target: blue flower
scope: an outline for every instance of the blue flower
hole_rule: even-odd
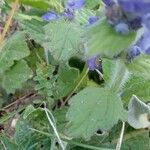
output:
[[[89,17],[88,21],[89,25],[91,25],[95,23],[99,20],[99,17],[95,16],[90,16],[92,17]]]
[[[101,67],[99,61],[99,56],[94,56],[96,57],[89,58],[87,59],[87,63],[89,70],[93,71],[97,69],[99,70]]]
[[[99,62],[99,55],[96,56],[92,57],[91,57],[86,60],[87,65],[89,69],[89,70],[93,71],[97,69],[99,70],[101,67],[100,63]],[[88,27],[96,23],[99,19],[100,18],[96,16],[93,16],[89,17],[88,21],[88,25],[86,26]],[[88,52],[88,48],[83,49],[86,51],[84,52]]]
[[[73,20],[75,16],[75,11],[83,7],[83,6],[85,2],[85,0],[68,0],[67,4],[66,5],[65,9],[62,15],[68,19],[71,20]],[[42,16],[43,20],[47,21],[51,21],[59,19],[61,17],[55,12],[51,11],[46,13]]]
[[[75,12],[73,10],[67,9],[66,9],[63,14],[64,16],[70,20],[73,20],[75,17]]]
[[[150,55],[150,14],[147,14],[147,15],[143,17],[143,24],[145,28],[143,29],[145,29],[143,34],[136,43],[133,47],[131,51],[129,53],[129,57],[133,59],[134,58],[139,55],[139,52],[142,53]]]
[[[142,51],[141,48],[135,45],[129,50],[129,51],[128,55],[129,59],[133,59],[141,54]]]
[[[143,23],[148,30],[150,30],[150,13],[144,16],[143,17]]]
[[[143,16],[141,15],[146,14],[150,12],[150,1],[148,0],[118,0],[118,2],[122,9],[126,12],[130,13],[134,13],[140,16]]]
[[[116,33],[117,32],[125,35],[129,34],[130,30],[129,32],[129,27],[126,23],[122,22],[121,22],[119,23],[115,26]]]
[[[103,1],[107,7],[108,6],[110,5],[115,2],[113,1],[115,0],[103,0]]]
[[[83,6],[85,2],[85,0],[68,0],[67,5],[66,3],[66,8],[69,9],[73,10],[77,10],[83,7]]]
[[[51,11],[46,13],[42,16],[43,20],[47,21],[51,21],[59,19],[61,17],[55,12]]]
[[[132,29],[136,30],[142,27],[142,18],[140,17],[134,17],[136,18],[128,19],[128,23]]]
[[[115,25],[121,22],[125,22],[124,23],[128,24],[129,28],[135,30],[140,29],[138,28],[142,27],[142,21],[143,17],[149,13],[150,13],[150,1],[148,0],[103,0],[106,6],[106,14],[108,21],[112,26],[117,26]]]
[[[139,44],[138,44],[141,49],[143,53],[146,53],[149,48],[150,50],[150,31],[146,31],[143,35],[139,41]]]

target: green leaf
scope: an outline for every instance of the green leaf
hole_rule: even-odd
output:
[[[67,96],[67,94],[68,94],[71,92],[69,91],[73,89],[76,82],[79,76],[79,70],[78,70],[74,68],[72,68],[67,65],[64,65],[64,64],[60,66],[58,73],[57,85],[56,90],[56,98],[57,96],[56,100],[57,99]]]
[[[52,22],[45,26],[45,29],[46,41],[44,44],[45,49],[47,49],[52,53],[53,57],[57,60],[61,60],[66,61],[73,56],[74,56],[80,53],[80,45],[82,40],[81,39],[82,32],[79,27],[74,25],[73,23],[62,20],[57,20],[59,21]]]
[[[150,56],[148,55],[140,55],[139,57],[135,58],[132,62],[127,64],[127,66],[128,70],[136,76],[138,76],[142,77],[146,79],[150,79]]]
[[[1,142],[3,142],[3,150],[5,145],[5,148],[7,148],[7,150],[19,150],[18,145],[13,141],[8,138],[5,134],[1,134],[0,139]],[[0,142],[0,144],[1,144],[1,143]]]
[[[122,51],[128,48],[133,41],[134,41],[136,34],[134,33],[130,33],[127,35],[122,35],[114,31],[116,30],[108,24],[106,20],[102,20],[99,22],[94,26],[90,28],[87,34],[89,40],[88,45],[89,50],[88,55],[91,56],[99,54],[102,56],[104,55],[110,57],[111,57],[118,54]]]
[[[150,127],[150,121],[148,119],[148,115],[150,115],[150,106],[147,105],[141,101],[134,95],[133,95],[129,103],[128,108],[128,122],[131,126],[135,128],[135,129],[148,128]]]
[[[19,147],[23,147],[22,148],[28,145],[31,139],[31,133],[32,133],[30,129],[28,128],[31,126],[29,126],[27,121],[21,118],[17,121],[17,123],[15,129],[15,133],[14,138],[16,142],[19,146]]]
[[[34,78],[34,81],[38,82],[37,83],[35,87],[35,90],[38,90],[38,93],[51,103],[53,103],[53,97],[52,99],[53,91],[53,87],[55,86],[55,82],[56,78],[57,77],[53,76],[53,73],[55,69],[54,66],[48,65],[47,66],[42,64],[38,64],[37,66],[36,75]]]
[[[16,89],[17,89],[21,88],[23,83],[32,77],[32,70],[28,67],[27,63],[23,60],[22,60],[18,62],[14,65],[7,71],[5,73],[3,77],[2,84],[3,88],[8,92],[6,93],[14,93]]]
[[[90,9],[94,8],[100,4],[101,3],[100,0],[86,0],[85,7],[89,8]]]
[[[129,79],[130,75],[127,69],[126,68],[125,64],[124,63],[121,59],[117,59],[119,60],[114,61],[114,63],[112,63],[112,70],[110,79],[110,83],[108,84],[110,88],[114,91],[121,91],[123,87],[123,86],[127,81]]]
[[[113,125],[117,123],[119,119],[123,119],[122,118],[124,111],[122,103],[120,98],[117,93],[112,92],[108,89],[92,87],[88,87],[73,97],[72,98],[70,102],[70,107],[68,112],[67,115],[68,120],[71,122],[70,127],[68,130],[69,135],[75,137],[79,137],[90,138],[94,133],[95,132],[100,129],[103,130],[110,130],[113,126]]]
[[[75,19],[79,24],[83,25],[87,25],[88,24],[88,20],[90,16],[94,16],[95,15],[91,10],[87,9],[83,8],[85,9],[82,9],[76,12],[76,16]]]
[[[22,32],[19,32],[15,33],[12,37],[11,36],[8,40],[2,47],[0,54],[0,72],[3,72],[9,69],[14,63],[14,61],[19,60],[25,57],[27,57],[30,53],[30,52],[27,45],[26,41],[25,36]]]
[[[128,80],[130,81],[126,82],[123,88],[123,91],[122,98],[125,104],[127,105],[132,96],[132,95],[136,95],[137,97],[143,101],[149,101],[150,97],[150,80],[146,80],[142,77],[137,77],[133,76]]]
[[[43,44],[45,39],[44,40],[45,35],[44,37],[44,31],[43,26],[44,28],[45,23],[42,22],[35,19],[30,19],[32,20],[25,20],[21,21],[21,25],[23,28],[25,33],[26,33],[38,43],[42,45]]]
[[[36,110],[32,105],[30,105],[27,107],[26,108],[23,115],[23,119],[25,119],[32,113]]]
[[[66,125],[68,122],[66,119],[66,114],[68,110],[68,108],[66,107],[59,109],[54,112],[54,117],[56,121],[56,125],[58,130],[60,133],[64,133],[66,126]]]
[[[102,63],[103,71],[103,75],[104,79],[106,82],[110,82],[111,76],[112,78],[113,71],[112,70],[114,69],[115,65],[115,61],[107,59],[103,59]]]
[[[149,143],[150,139],[149,140],[149,135],[148,131],[143,131],[145,132],[141,132],[135,133],[137,132],[132,132],[128,134],[126,135],[128,136],[124,136],[124,139],[122,145],[122,150],[148,150],[150,147]]]
[[[45,1],[41,0],[20,0],[20,3],[34,7],[39,9],[48,10],[50,6],[48,2],[49,1],[43,0]],[[16,1],[14,0],[6,0],[9,1]]]

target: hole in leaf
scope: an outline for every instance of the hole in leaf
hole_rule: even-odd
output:
[[[98,130],[96,133],[97,136],[103,135],[105,133],[101,130]]]

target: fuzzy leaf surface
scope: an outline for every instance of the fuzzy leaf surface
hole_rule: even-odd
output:
[[[122,118],[124,111],[122,103],[120,98],[116,93],[112,92],[107,89],[94,87],[87,87],[87,88],[83,90],[73,97],[72,98],[70,102],[70,107],[68,112],[67,115],[68,120],[71,122],[70,127],[68,130],[69,135],[75,137],[79,137],[90,138],[98,129],[105,130],[110,130],[113,126],[113,125],[117,123],[119,119],[123,119]]]
[[[145,80],[144,78],[140,77],[133,76],[124,84],[123,89],[123,91],[122,98],[125,104],[128,104],[129,100],[131,99],[132,95],[136,95],[139,99],[145,102],[149,101],[150,97],[150,80]]]
[[[127,66],[130,72],[134,74],[135,76],[139,76],[144,78],[146,79],[150,79],[150,56],[148,55],[140,55],[140,56],[134,59],[131,63],[127,64]]]
[[[27,45],[24,33],[20,32],[15,33],[12,37],[10,37],[2,47],[0,54],[0,72],[4,72],[5,71],[14,64],[14,61],[19,60],[23,58],[28,56],[30,53],[29,49]]]
[[[89,56],[93,56],[98,54],[103,55],[110,57],[111,57],[118,54],[122,51],[128,48],[135,38],[136,33],[131,33],[128,35],[122,35],[118,33],[104,20],[103,20],[99,22],[94,26],[90,28],[87,34],[89,40],[88,45],[89,50],[88,54]]]
[[[8,92],[6,93],[14,93],[16,89],[17,89],[21,88],[23,83],[32,77],[32,70],[28,67],[27,63],[23,60],[22,60],[18,62],[14,65],[7,71],[5,73],[3,77],[2,84],[3,88]]]
[[[45,26],[45,38],[47,39],[45,43],[44,42],[44,47],[50,51],[55,59],[57,60],[64,61],[69,60],[71,57],[76,55],[80,53],[81,36],[82,34],[81,30],[79,30],[79,28],[73,24],[63,20],[57,20],[59,21],[52,22]]]

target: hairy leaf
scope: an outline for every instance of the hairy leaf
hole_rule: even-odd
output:
[[[0,141],[3,142],[3,146],[2,144],[3,149],[1,150],[5,149],[4,150],[7,148],[7,150],[19,150],[18,146],[15,142],[11,140],[4,134],[3,133],[0,137]],[[1,146],[1,142],[0,144]]]
[[[5,73],[3,77],[2,84],[3,88],[8,92],[6,93],[14,93],[16,89],[17,89],[21,88],[23,83],[32,77],[32,70],[28,67],[27,63],[23,60],[22,60],[18,62],[14,65],[7,71]]]
[[[132,132],[124,136],[123,142],[122,145],[122,150],[148,150],[150,147],[149,143],[150,139],[149,140],[149,135],[148,131],[140,132],[138,130],[136,134],[136,130],[135,132]]]
[[[143,101],[145,101],[145,102],[150,100],[150,80],[145,80],[144,78],[140,77],[133,76],[128,80],[130,81],[126,82],[123,88],[122,98],[125,104],[128,104],[129,100],[131,99],[132,95],[136,95],[137,97]]]
[[[37,0],[20,0],[20,3],[34,7],[39,9],[48,10],[49,6],[50,6],[48,2],[49,1]],[[14,0],[6,0],[11,2],[12,1],[16,1]]]
[[[93,9],[91,8],[93,8],[99,5],[100,3],[100,1],[98,0],[86,0],[85,7]]]
[[[92,56],[97,54],[104,55],[111,57],[118,54],[122,51],[128,48],[135,38],[136,33],[131,33],[128,35],[122,35],[118,33],[115,32],[114,28],[111,27],[106,21],[107,20],[102,20],[94,26],[90,28],[87,34],[87,35],[89,39],[88,46],[89,50],[88,55]]]
[[[42,22],[34,19],[30,19],[32,20],[25,20],[21,21],[21,24],[23,28],[25,33],[26,33],[38,43],[42,45],[43,44],[45,39],[44,38],[44,31],[43,26],[44,28],[45,23]]]
[[[23,119],[25,119],[32,113],[36,110],[34,107],[35,106],[30,105],[28,106],[27,106],[25,110],[23,115]]]
[[[81,9],[81,10],[76,12],[76,18],[75,16],[76,21],[80,23],[82,25],[87,25],[88,23],[89,16],[90,17],[95,15],[91,10],[87,9],[83,8],[85,9]]]
[[[88,87],[73,97],[72,98],[70,102],[70,107],[68,113],[67,112],[67,117],[71,123],[69,128],[68,131],[69,135],[75,137],[81,137],[88,138],[92,136],[98,129],[104,130],[108,130],[112,128],[114,124],[116,124],[120,118],[121,120],[122,118],[124,111],[122,103],[120,98],[116,93],[109,91],[109,89],[98,88],[94,87]]]
[[[3,46],[0,53],[0,72],[3,72],[7,70],[13,65],[15,60],[19,60],[29,55],[30,53],[29,49],[28,48],[27,44],[25,40],[25,36],[24,33],[20,32],[15,33],[12,37],[10,37]]]
[[[55,82],[56,78],[57,77],[53,76],[54,68],[55,70],[54,66],[48,65],[47,66],[42,64],[38,64],[37,66],[36,75],[34,78],[34,79],[37,83],[35,87],[35,90],[38,90],[38,93],[49,101],[49,103],[53,104],[51,103],[53,103],[53,97],[52,99],[53,91],[53,87],[55,86]]]
[[[133,127],[137,129],[144,128],[149,128],[150,126],[150,121],[148,119],[148,115],[150,115],[150,106],[147,105],[141,101],[134,95],[133,96],[130,101],[128,107],[129,111],[128,112],[128,123]]]
[[[140,76],[146,79],[150,79],[150,56],[148,55],[140,55],[140,56],[134,59],[131,63],[127,64],[127,66],[130,72],[131,72],[136,76]]]
[[[57,84],[56,91],[56,95],[57,99],[67,96],[67,93],[68,95],[70,91],[74,88],[75,84],[75,83],[77,80],[79,76],[79,71],[77,69],[73,68],[70,67],[66,65],[67,66],[62,65],[59,69],[58,74]]]
[[[16,125],[16,131],[14,137],[14,138],[16,142],[19,146],[20,147],[24,147],[28,145],[31,139],[31,135],[32,133],[29,129],[30,126],[29,126],[27,121],[23,119],[20,118]]]
[[[46,41],[44,44],[45,48],[49,50],[52,54],[56,60],[61,60],[65,61],[72,57],[80,53],[81,35],[81,31],[78,27],[73,24],[63,20],[59,20],[59,21],[52,22],[45,26],[45,35]]]

